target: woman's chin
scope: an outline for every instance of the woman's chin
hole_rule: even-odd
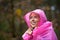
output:
[[[37,26],[35,25],[32,26],[33,28]]]

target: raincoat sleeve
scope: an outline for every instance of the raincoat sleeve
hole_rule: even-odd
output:
[[[55,33],[52,29],[48,29],[48,30],[37,36],[36,40],[57,40],[56,34]]]
[[[41,35],[43,36],[39,35],[37,36],[36,40],[52,40],[52,34],[50,30],[48,33],[44,34]]]
[[[32,36],[32,35],[29,34],[25,32],[22,36],[23,40],[30,40]]]

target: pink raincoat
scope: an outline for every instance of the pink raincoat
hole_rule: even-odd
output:
[[[35,12],[35,13],[39,14],[40,18],[40,20],[38,28],[35,28],[33,31],[32,35],[28,34],[25,32],[22,36],[23,40],[58,40],[54,31],[53,26],[52,28],[52,23],[48,21],[47,20],[47,19],[43,10],[39,9],[35,9],[37,10],[34,10],[28,13],[24,16],[24,18],[28,26],[29,27],[30,27],[29,16],[31,12]]]

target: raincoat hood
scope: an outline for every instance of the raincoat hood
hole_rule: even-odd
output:
[[[35,12],[36,13],[40,16],[40,20],[39,25],[41,25],[45,22],[47,21],[46,15],[45,15],[44,11],[40,9],[36,9],[36,10],[31,11],[27,13],[24,17],[24,19],[26,22],[29,28],[30,26],[30,24],[29,17],[31,13],[31,12]]]

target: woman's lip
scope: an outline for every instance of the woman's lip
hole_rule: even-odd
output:
[[[37,22],[32,22],[33,25],[37,24],[35,23]]]

